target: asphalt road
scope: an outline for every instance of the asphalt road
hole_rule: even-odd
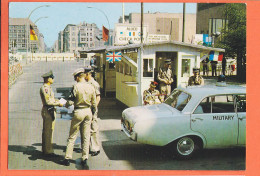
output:
[[[195,158],[191,160],[183,161],[178,160],[172,156],[170,150],[163,147],[156,147],[136,143],[127,138],[121,130],[120,122],[121,114],[124,108],[115,98],[102,97],[99,108],[100,139],[102,143],[101,153],[97,156],[93,157],[89,156],[88,166],[83,167],[80,165],[81,157],[80,149],[76,146],[73,156],[74,161],[68,166],[63,166],[61,162],[65,156],[66,142],[69,134],[70,120],[71,117],[65,114],[58,114],[55,127],[54,138],[54,149],[58,157],[52,158],[48,158],[41,155],[41,140],[42,124],[41,109],[42,105],[39,93],[39,90],[43,83],[41,75],[51,69],[53,70],[55,77],[55,81],[53,87],[57,97],[63,96],[64,91],[71,87],[74,82],[72,74],[75,69],[83,66],[83,62],[68,61],[64,62],[60,61],[54,61],[50,62],[37,62],[24,67],[24,73],[9,90],[9,126],[8,169],[15,170],[98,170],[245,170],[245,148],[232,149],[210,150],[204,150]]]

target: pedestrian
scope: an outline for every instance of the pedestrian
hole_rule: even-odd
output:
[[[90,65],[90,66],[94,66],[95,65],[95,61],[94,56],[91,56]]]
[[[91,156],[97,156],[100,152],[99,132],[98,117],[98,107],[93,115],[93,117],[91,123],[91,129],[90,146],[90,152]],[[96,106],[98,106],[101,99],[100,92],[100,85],[96,82],[92,76],[93,69],[90,66],[85,68],[86,80],[89,83],[94,87],[96,96]]]
[[[64,105],[59,102],[59,100],[54,98],[54,93],[52,89],[51,84],[53,84],[54,80],[54,76],[52,70],[49,71],[41,76],[44,80],[44,84],[43,85],[40,89],[40,94],[43,106],[41,112],[41,113],[43,120],[42,140],[42,151],[44,155],[53,156],[55,156],[53,149],[53,143],[52,145],[54,128],[55,127],[56,111],[55,106],[62,106]]]
[[[155,89],[158,84],[157,82],[153,81],[151,81],[150,87],[149,89],[144,91],[143,96],[144,105],[160,104],[162,102],[159,100],[160,94],[160,92],[159,91]]]
[[[160,83],[159,85],[160,89],[160,93],[166,96],[165,97],[170,95],[171,91],[171,85],[173,82],[173,76],[171,68],[171,61],[172,60],[168,59],[164,61],[166,62],[165,63],[164,68],[160,68],[158,75],[159,76],[157,76]]]
[[[225,77],[226,67],[226,57],[224,56],[222,60],[222,73]]]
[[[211,61],[212,77],[213,76],[215,75],[216,77],[217,75],[216,69],[217,65],[217,61]]]
[[[74,105],[73,117],[71,121],[70,131],[69,133],[69,137],[67,141],[67,146],[66,150],[65,159],[63,160],[63,164],[67,166],[71,165],[70,164],[70,160],[72,159],[73,150],[75,141],[77,137],[79,131],[80,131],[81,137],[82,155],[82,159],[81,164],[86,166],[89,152],[90,131],[90,127],[92,118],[92,114],[91,107],[93,107],[93,113],[95,113],[96,109],[96,98],[95,91],[93,87],[93,86],[86,82],[85,78],[86,76],[84,72],[84,68],[81,68],[76,70],[73,74],[76,83],[73,87],[71,93],[68,100],[66,104],[66,107],[73,105]]]
[[[208,57],[202,61],[203,69],[203,76],[205,76],[205,73],[208,77],[208,64],[209,60]]]
[[[199,68],[193,68],[193,73],[194,75],[189,78],[188,82],[188,86],[200,85],[204,85],[204,80],[199,74],[200,71]]]

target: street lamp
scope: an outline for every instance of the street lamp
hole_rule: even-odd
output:
[[[35,20],[35,22],[34,22],[35,25],[40,20],[44,18],[48,18],[48,16],[41,17],[36,20]],[[38,47],[40,46],[40,41],[38,40],[37,44],[38,43]],[[31,45],[30,45],[31,48]],[[38,48],[38,49],[40,49]],[[39,31],[38,32],[39,32]],[[37,48],[37,47],[36,47]],[[39,51],[39,50],[38,51]]]
[[[42,5],[37,7],[31,11],[27,18],[27,45],[26,58],[26,62],[27,64],[28,56],[28,52],[29,42],[30,38],[29,37],[30,35],[29,22],[30,17],[34,11],[42,7],[50,7],[50,5]]]
[[[98,10],[99,11],[105,16],[108,23],[109,28],[108,37],[108,46],[109,44],[109,40],[110,36],[109,35],[110,29],[110,25],[107,15],[104,13],[105,12],[100,9],[95,7],[89,6],[86,7],[89,8],[93,8]]]

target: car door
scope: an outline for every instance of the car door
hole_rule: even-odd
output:
[[[244,94],[242,95],[237,95],[236,98],[236,104],[238,120],[238,127],[239,131],[238,140],[238,145],[245,145],[246,143],[246,95]]]
[[[192,114],[191,117],[191,129],[202,134],[205,138],[207,143],[207,148],[220,147],[231,146],[237,144],[238,130],[238,124],[237,114],[235,111],[234,96],[230,95],[217,95],[215,96],[207,97],[203,100],[200,103]]]

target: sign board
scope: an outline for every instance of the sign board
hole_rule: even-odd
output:
[[[146,42],[149,43],[160,42],[165,41],[169,41],[170,37],[169,35],[165,35],[155,34],[148,34],[148,36]]]
[[[115,45],[123,45],[127,44],[131,42],[133,44],[139,44],[141,41],[141,29],[140,24],[116,24],[115,27]],[[145,39],[147,35],[147,26],[144,26],[143,29],[143,38]]]

